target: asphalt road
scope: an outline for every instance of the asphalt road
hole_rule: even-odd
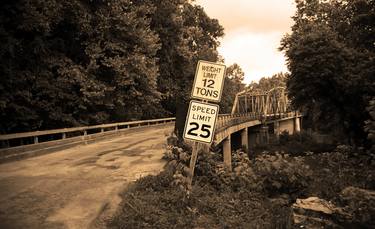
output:
[[[120,201],[119,193],[131,182],[142,176],[159,173],[166,162],[161,159],[165,148],[166,138],[172,130],[172,124],[143,128],[129,131],[127,135],[93,144],[79,146],[58,152],[24,160],[0,165],[0,228],[99,228],[103,227],[103,219],[111,215]]]

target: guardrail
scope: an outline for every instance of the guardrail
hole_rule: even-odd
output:
[[[228,127],[246,122],[254,120],[262,120],[266,121],[285,118],[292,117],[300,115],[299,112],[290,112],[278,114],[270,114],[265,117],[265,116],[259,113],[251,112],[247,113],[230,115],[232,114],[219,115],[219,117],[216,126],[216,132],[219,132],[224,129]]]
[[[76,137],[81,136],[83,141],[88,135],[93,135],[99,133],[112,132],[116,132],[124,129],[128,129],[136,127],[154,125],[171,122],[175,121],[175,118],[163,118],[161,119],[144,120],[138,121],[133,121],[116,123],[88,126],[68,128],[49,130],[29,132],[9,134],[0,135],[0,139],[2,148],[7,148],[11,147],[10,141],[15,140],[19,140],[20,144],[18,145],[40,144],[40,137],[45,137],[43,142],[59,140],[67,139],[70,137]],[[89,133],[91,130],[91,134]]]
[[[227,127],[230,126],[237,124],[243,123],[244,122],[253,120],[261,118],[260,117],[260,115],[254,112],[252,113],[237,114],[231,115],[232,114],[219,116],[216,126],[216,132],[218,132]]]

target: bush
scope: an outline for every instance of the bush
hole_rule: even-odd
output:
[[[314,154],[305,156],[305,163],[309,165],[313,172],[314,179],[311,185],[310,190],[311,195],[319,196],[325,199],[336,199],[341,190],[348,186],[354,186],[366,189],[375,189],[375,162],[373,154],[367,154],[364,150],[356,149],[350,146],[340,145],[332,152],[327,152],[319,154]]]
[[[233,152],[233,171],[229,171],[223,164],[221,155],[210,152],[199,151],[193,186],[193,192],[187,195],[185,188],[178,188],[182,183],[175,182],[187,177],[181,172],[186,166],[186,156],[190,154],[179,147],[169,147],[166,154],[170,161],[167,163],[165,171],[156,176],[150,176],[139,179],[122,194],[122,202],[117,213],[107,225],[111,228],[231,228],[248,228],[256,225],[261,228],[290,228],[291,220],[291,210],[289,196],[281,195],[271,199],[262,192],[266,178],[270,172],[259,174],[251,167],[258,166],[258,172],[263,171],[259,168],[265,165],[277,168],[267,160],[261,160],[263,164],[259,162],[251,162],[246,153],[241,151]],[[177,178],[176,174],[184,175]],[[284,164],[288,169],[290,165]]]
[[[240,150],[232,153],[232,166],[233,170],[229,171],[222,162],[215,159],[215,154],[203,154],[199,159],[196,170],[197,179],[203,182],[207,182],[213,187],[218,190],[229,190],[237,192],[245,190],[249,190],[253,192],[263,192],[271,197],[278,196],[285,194],[289,195],[293,199],[300,195],[305,194],[310,181],[312,180],[312,172],[301,157],[290,157],[289,155],[276,153],[271,155],[264,155],[258,156],[253,162],[249,159],[247,154]]]
[[[319,153],[328,152],[334,150],[336,146],[334,144],[320,143],[314,140],[313,135],[309,133],[304,131],[290,135],[287,131],[283,131],[279,136],[279,141],[275,142],[265,145],[259,145],[255,147],[252,151],[251,156],[259,155],[266,151],[267,152],[285,152],[292,156],[302,156],[306,155],[306,153],[310,152]]]
[[[279,144],[281,145],[285,145],[289,142],[294,142],[309,143],[313,141],[313,138],[311,134],[307,132],[303,131],[292,134],[288,134],[290,133],[287,131],[283,131],[279,136]]]
[[[373,228],[375,224],[375,191],[366,190],[353,187],[350,186],[344,189],[340,194],[340,200],[342,205],[346,207],[343,209],[345,213],[341,219],[346,225],[351,225],[357,228]]]
[[[319,153],[326,152],[334,150],[335,146],[334,144],[320,143],[317,142],[313,136],[313,135],[307,132],[302,131],[302,132],[291,135],[288,134],[283,132],[280,136],[280,142],[278,146],[278,150],[281,150],[288,153],[288,154],[298,156],[306,155],[306,152],[310,152]]]
[[[182,163],[189,164],[190,159],[191,155],[191,152],[186,151],[176,146],[167,146],[167,148],[165,152],[164,151],[163,159],[168,160],[166,161],[171,161],[175,160]]]
[[[184,197],[184,193],[171,185],[173,180],[172,173],[163,173],[156,176],[150,176],[144,177],[138,180],[132,185],[121,195],[122,199],[119,209],[113,218],[108,223],[108,228],[171,228],[173,224],[178,228],[186,228],[194,218],[192,214],[187,214],[186,203],[183,201]]]
[[[213,187],[214,189],[219,190],[223,190],[228,188],[228,181],[226,177],[231,176],[228,170],[222,162],[222,157],[212,152],[205,152],[203,151],[198,154],[198,157],[194,176],[195,176],[194,180],[199,180],[200,183],[206,183]]]
[[[281,198],[275,199],[270,199],[258,192],[253,192],[249,190],[243,189],[236,191],[229,189],[219,191],[208,183],[198,180],[195,182],[194,189],[189,198],[187,199],[184,193],[173,185],[173,173],[163,173],[163,174],[141,178],[128,188],[122,195],[122,201],[115,216],[106,224],[110,228],[221,228],[250,228],[256,225],[261,228],[289,228],[291,217],[291,210],[287,202]]]
[[[232,164],[233,170],[231,180],[232,180],[231,185],[232,189],[235,190],[241,190],[241,188],[243,188],[257,192],[261,192],[263,188],[263,186],[262,179],[255,173],[253,168],[253,164],[249,159],[247,154],[240,150],[233,153],[232,154]]]
[[[255,159],[255,163],[252,166],[256,175],[258,176],[258,180],[261,180],[263,185],[263,189],[268,195],[273,196],[277,195],[286,194],[290,195],[293,200],[298,196],[305,194],[310,182],[312,178],[312,172],[307,165],[306,165],[301,157],[291,157],[287,154],[282,154],[276,153],[272,155],[262,155]]]

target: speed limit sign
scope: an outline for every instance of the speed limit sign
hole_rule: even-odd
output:
[[[215,104],[211,104],[203,103],[196,101],[191,101],[190,104],[185,126],[184,134],[184,138],[187,139],[201,142],[206,143],[211,143],[213,140],[214,133],[216,121],[218,114],[219,110],[219,106]]]

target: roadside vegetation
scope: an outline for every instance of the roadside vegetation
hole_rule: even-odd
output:
[[[309,153],[320,153],[333,151],[338,143],[335,139],[328,135],[320,135],[320,138],[324,138],[324,141],[318,141],[315,133],[310,133],[306,131],[302,130],[301,132],[291,135],[286,131],[282,132],[277,139],[273,138],[269,144],[258,145],[250,149],[243,149],[248,152],[250,157],[267,152],[286,152],[293,156],[303,156]]]
[[[111,228],[291,228],[296,227],[292,205],[296,202],[297,198],[318,197],[333,203],[345,213],[331,216],[331,224],[336,228],[346,228],[350,225],[354,228],[370,228],[375,222],[373,215],[374,210],[373,199],[367,199],[357,190],[375,190],[375,154],[358,150],[348,146],[340,145],[330,152],[314,153],[310,151],[302,155],[291,155],[284,151],[264,152],[251,159],[242,149],[232,153],[232,164],[233,170],[229,171],[223,164],[223,159],[219,153],[199,151],[192,188],[188,186],[190,151],[188,146],[170,146],[164,155],[168,161],[165,171],[156,176],[150,176],[139,179],[122,193],[122,202],[117,213],[107,225]]]
[[[375,39],[374,35],[375,23],[375,4],[373,0],[330,0],[326,1],[318,0],[296,0],[296,12],[293,18],[292,34],[288,34],[282,39],[280,48],[285,54],[290,74],[287,79],[287,88],[292,102],[295,107],[305,112],[306,118],[314,130],[321,131],[334,135],[347,144],[359,146],[369,144],[366,140],[366,132],[363,127],[370,116],[366,108],[374,98],[375,92],[375,67],[374,63],[375,55]]]

